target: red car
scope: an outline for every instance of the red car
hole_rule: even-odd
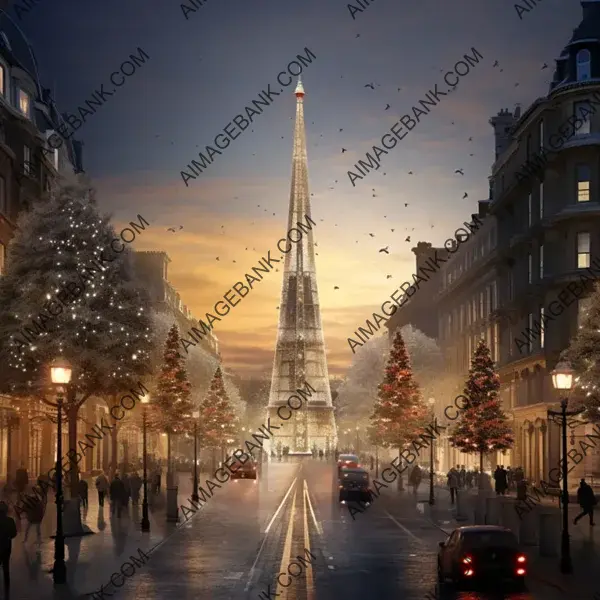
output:
[[[257,480],[257,467],[256,462],[252,459],[248,459],[243,465],[241,462],[236,460],[232,465],[236,469],[234,473],[232,468],[231,480],[246,479],[250,479]]]
[[[479,525],[456,528],[445,542],[441,542],[438,557],[438,580],[441,585],[449,578],[456,586],[475,580],[496,586],[507,581],[515,583],[521,588],[525,588],[525,578],[527,571],[527,559],[525,554],[520,551],[517,539],[512,531],[504,527]]]
[[[345,467],[354,468],[360,468],[359,459],[356,455],[345,454],[341,454],[338,458],[338,474],[340,473],[341,469]]]

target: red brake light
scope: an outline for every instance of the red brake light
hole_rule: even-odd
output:
[[[524,568],[520,568],[516,570],[516,574],[520,576],[522,576],[526,574],[526,572]]]
[[[467,577],[473,576],[474,574],[474,570],[472,569],[468,569],[464,571],[464,575]]]
[[[517,555],[517,562],[520,563],[525,563],[526,561],[526,556],[522,554],[518,554],[520,555]]]
[[[472,557],[469,555],[467,555],[463,557],[462,562],[464,564],[472,564]]]

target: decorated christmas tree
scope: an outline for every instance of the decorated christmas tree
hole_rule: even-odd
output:
[[[212,379],[210,389],[200,407],[200,439],[203,447],[224,448],[228,439],[237,439],[238,421],[227,396],[220,367],[218,367]]]
[[[600,421],[600,287],[596,284],[588,300],[589,304],[585,312],[577,333],[571,340],[569,347],[562,353],[561,358],[570,362],[576,374],[572,396],[575,402],[586,409],[585,418],[593,422]]]
[[[378,398],[375,402],[373,412],[370,418],[372,424],[369,428],[384,447],[393,448],[398,448],[399,455],[406,444],[410,442],[421,433],[428,421],[428,409],[421,401],[421,396],[418,384],[414,380],[409,358],[401,332],[397,331],[395,335],[385,371],[384,378],[378,389]],[[402,486],[400,477],[398,485]]]
[[[99,216],[94,189],[81,177],[65,180],[46,197],[32,204],[29,211],[22,213],[7,253],[6,270],[0,279],[0,386],[3,392],[25,399],[38,398],[53,407],[56,391],[50,383],[49,364],[58,357],[68,360],[73,368],[71,382],[64,397],[63,410],[68,422],[69,446],[64,453],[71,449],[70,486],[73,495],[77,479],[77,417],[79,409],[90,396],[100,397],[119,392],[120,396],[127,394],[131,386],[138,390],[138,381],[151,372],[148,361],[152,340],[152,327],[148,315],[149,297],[135,278],[131,252],[126,246],[119,255],[111,247],[111,242],[118,238],[107,216]]]
[[[478,344],[474,352],[468,378],[465,384],[463,395],[460,399],[462,406],[456,426],[452,430],[449,440],[451,445],[469,454],[479,454],[480,460],[480,473],[483,474],[484,466],[484,455],[499,450],[504,450],[513,446],[514,438],[512,430],[508,424],[506,416],[501,407],[501,400],[497,394],[500,386],[499,377],[490,355],[490,351],[483,338]],[[480,487],[483,487],[483,477],[479,477]]]
[[[149,421],[150,427],[167,435],[167,453],[168,479],[172,480],[171,448],[172,436],[190,431],[193,426],[192,414],[195,409],[190,401],[191,386],[188,380],[185,364],[185,358],[179,353],[180,343],[179,331],[177,325],[173,325],[169,331],[164,347],[163,361],[157,381],[156,390],[152,399]]]

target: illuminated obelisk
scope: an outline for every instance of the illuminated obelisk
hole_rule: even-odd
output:
[[[305,232],[299,242],[292,245],[285,259],[277,338],[269,399],[268,412],[273,424],[282,425],[281,429],[274,430],[270,448],[274,451],[280,442],[282,448],[288,445],[290,454],[310,453],[314,446],[325,451],[337,446],[337,434],[330,389],[317,285],[314,251],[313,230],[306,230],[306,216],[311,217],[303,104],[305,93],[300,79],[295,90],[296,102],[296,117],[293,148],[291,189],[287,230],[298,227],[297,223],[303,224]],[[278,414],[278,407],[288,406],[288,398],[295,396],[291,401],[291,406],[299,406],[298,397],[302,402],[302,407],[297,410],[281,409]],[[296,390],[305,390],[304,395],[300,394]],[[305,383],[316,391],[311,391]]]

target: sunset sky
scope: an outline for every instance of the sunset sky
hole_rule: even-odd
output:
[[[185,186],[179,171],[264,89],[307,46],[317,57],[303,72],[310,183],[317,250],[317,273],[330,374],[343,374],[353,356],[346,340],[415,269],[411,249],[420,240],[441,244],[476,210],[476,200],[488,198],[488,178],[494,157],[493,131],[487,120],[503,108],[526,107],[547,91],[557,57],[582,17],[580,3],[574,0],[545,0],[520,19],[512,2],[501,0],[423,0],[416,2],[376,0],[353,20],[346,2],[334,0],[210,0],[185,19],[179,2],[151,0],[41,0],[20,23],[36,51],[42,86],[53,88],[61,110],[73,113],[139,46],[151,57],[75,135],[84,141],[84,166],[98,188],[101,209],[113,213],[117,225],[143,215],[152,225],[135,246],[139,250],[165,250],[171,258],[169,278],[197,318],[202,316],[286,233],[295,102],[291,85],[254,122],[202,175]],[[270,371],[274,351],[282,271],[270,274],[215,327],[225,365],[241,374]],[[485,57],[398,146],[382,158],[381,168],[352,187],[347,172],[383,134],[444,76],[473,46]],[[166,229],[181,224],[185,229],[175,234]],[[390,256],[377,251],[389,245]],[[464,177],[453,172],[463,167]]]

